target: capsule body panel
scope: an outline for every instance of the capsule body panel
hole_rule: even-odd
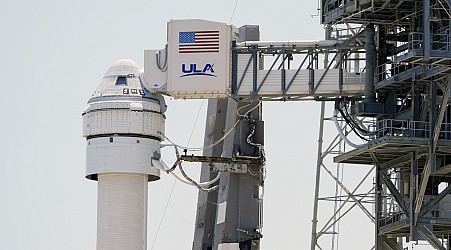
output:
[[[160,143],[163,138],[165,123],[164,113],[166,109],[164,98],[159,94],[149,92],[143,87],[141,71],[138,65],[130,60],[123,59],[116,62],[110,67],[90,99],[87,106],[83,112],[83,135],[86,139],[86,178],[98,181],[97,250],[147,250],[147,220],[148,182],[160,179],[160,170],[151,165],[151,161],[160,159]]]

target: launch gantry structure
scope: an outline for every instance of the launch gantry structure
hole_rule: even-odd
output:
[[[202,163],[200,184],[185,176],[185,180],[197,186],[199,190],[193,249],[259,249],[262,224],[262,204],[261,189],[264,183],[265,171],[264,138],[261,101],[292,101],[311,100],[321,102],[314,209],[312,223],[311,250],[325,248],[321,241],[325,235],[332,235],[331,249],[334,249],[335,225],[354,207],[359,207],[374,225],[374,250],[402,250],[407,242],[425,241],[435,249],[450,249],[451,213],[451,110],[449,97],[451,93],[451,0],[321,0],[320,18],[325,27],[325,39],[314,41],[259,41],[259,27],[247,25],[237,29],[230,25],[200,20],[171,20],[168,24],[168,43],[164,49],[145,51],[144,75],[137,77],[136,68],[131,75],[120,69],[117,74],[107,76],[113,86],[108,86],[108,91],[119,88],[123,98],[128,96],[127,83],[119,83],[119,79],[129,77],[141,81],[142,96],[164,106],[160,93],[184,99],[209,98],[203,155],[194,155],[188,147],[171,169],[160,161],[159,147],[151,157],[153,176],[159,177],[158,168],[169,173],[178,167],[183,171],[181,163],[185,161]],[[326,161],[331,156],[336,164],[357,164],[369,166],[369,170],[353,188],[346,187],[339,177],[330,170]],[[330,175],[343,196],[337,192],[330,197],[322,197],[320,190],[321,172]],[[150,124],[149,131],[134,132],[132,136],[159,141],[167,138],[162,128],[163,119],[158,126]],[[327,147],[323,147],[325,121],[332,121],[339,133]],[[106,137],[104,144],[113,143],[113,137],[129,136],[112,131],[108,133],[84,134],[91,142]],[[318,212],[323,200],[334,200],[334,208],[330,220],[321,219]],[[136,115],[143,112],[163,114],[159,106],[147,111],[140,105],[130,104],[130,114]],[[357,191],[365,181],[370,181],[374,173],[371,189],[359,195]],[[333,117],[326,117],[326,103],[333,103],[334,111]],[[97,176],[100,171],[93,167],[89,176]],[[351,138],[360,138],[365,143],[355,144]],[[93,111],[99,105],[92,98]],[[95,121],[86,122],[86,128],[90,127]],[[140,173],[149,175],[144,168]],[[218,180],[217,186],[209,187]]]
[[[353,38],[365,37],[365,54],[367,75],[373,69],[372,77],[367,79],[366,85],[373,81],[374,92],[372,96],[367,91],[362,102],[349,103],[349,113],[359,117],[373,117],[373,124],[367,144],[334,157],[336,163],[374,165],[376,170],[374,192],[375,250],[403,249],[403,242],[425,240],[435,249],[450,249],[449,234],[451,229],[450,196],[451,187],[450,182],[451,110],[449,104],[450,87],[451,33],[451,2],[442,0],[404,1],[378,1],[322,0],[321,21],[326,25],[363,25],[366,29],[360,34],[355,34]],[[312,250],[316,239],[319,235],[313,231]]]

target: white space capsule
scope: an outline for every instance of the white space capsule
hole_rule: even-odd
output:
[[[98,181],[97,242],[97,250],[110,250],[114,249],[129,250],[142,250],[147,249],[147,185],[148,181],[158,180],[160,175],[159,170],[151,165],[152,158],[157,161],[160,157],[160,142],[164,133],[164,127],[166,106],[163,98],[160,94],[150,93],[143,87],[140,68],[134,61],[122,59],[117,61],[110,67],[94,93],[88,102],[88,106],[83,112],[83,136],[87,139],[86,162],[86,178]]]

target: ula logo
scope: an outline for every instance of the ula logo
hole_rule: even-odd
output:
[[[194,63],[192,63],[188,66],[187,64],[183,64],[181,65],[181,69],[183,73],[184,74],[179,77],[193,76],[197,76],[195,75],[201,76],[205,76],[218,77],[214,74],[214,70],[213,68],[214,64],[205,64],[205,66],[201,67]]]

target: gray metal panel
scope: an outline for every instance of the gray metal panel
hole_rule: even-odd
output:
[[[218,211],[217,216],[217,223],[215,227],[214,240],[214,250],[220,244],[226,242],[232,243],[239,242],[243,245],[245,241],[251,243],[251,241],[258,238],[255,231],[259,225],[259,197],[258,190],[260,181],[258,176],[253,176],[249,174],[223,173],[220,179],[217,204],[223,204],[225,207],[225,211]],[[249,132],[244,129],[246,123],[238,125],[239,129],[234,130],[234,136],[227,137],[224,142],[224,149],[222,155],[224,157],[231,157],[236,154],[237,148],[247,148],[241,153],[251,153],[243,136]],[[242,107],[249,104],[232,102],[228,102],[226,132],[234,125],[237,119],[237,106]],[[254,119],[261,119],[261,112],[260,108],[256,108],[251,114]],[[255,103],[240,110],[241,114],[254,107],[258,103]],[[255,142],[263,142],[262,138],[256,138]],[[262,135],[262,132],[257,132],[256,135]],[[263,126],[257,126],[257,130]],[[255,156],[254,153],[249,156]],[[219,219],[224,216],[224,219]],[[226,214],[219,214],[222,212]]]
[[[207,192],[199,191],[198,197],[195,229],[193,245],[193,249],[211,249],[213,242],[213,238],[216,219],[216,210],[217,192]],[[234,100],[226,99],[210,99],[208,103],[207,117],[205,133],[204,145],[210,145],[216,141],[224,135],[224,129],[226,121],[227,107],[228,102]],[[211,180],[219,173],[211,172],[208,163],[202,163],[200,182],[206,182]],[[203,156],[221,156],[223,148],[223,142],[214,147],[203,151]]]
[[[258,25],[244,25],[238,29],[239,37],[239,42],[246,41],[256,41],[260,40],[260,36],[259,27]]]

